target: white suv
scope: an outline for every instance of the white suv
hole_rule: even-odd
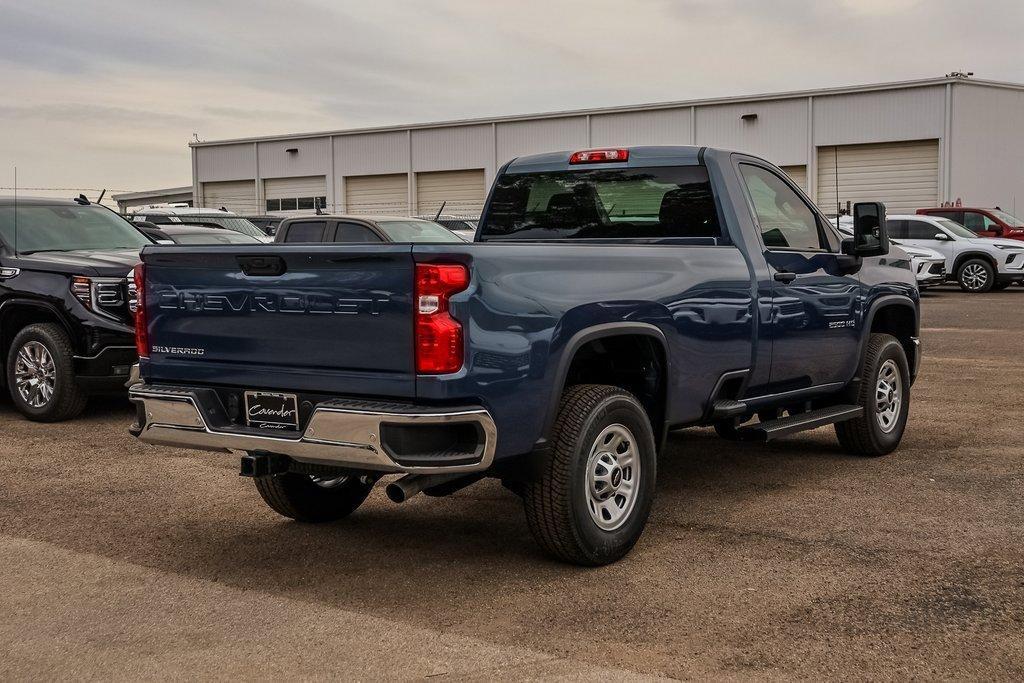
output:
[[[947,279],[946,260],[944,255],[930,248],[917,246],[911,246],[893,238],[890,243],[897,246],[909,257],[912,271],[915,275],[919,289],[943,284]],[[853,216],[842,216],[837,221],[833,219],[833,224],[837,226],[838,230],[844,238],[853,238]]]
[[[974,293],[986,292],[992,289],[1004,289],[1014,283],[1024,281],[1024,242],[1013,240],[981,237],[965,227],[948,219],[925,215],[887,215],[888,235],[903,244],[926,247],[942,254],[946,260],[946,271],[960,286],[963,291]]]

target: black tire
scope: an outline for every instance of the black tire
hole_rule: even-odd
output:
[[[577,385],[566,389],[551,436],[549,449],[543,453],[537,472],[525,486],[524,503],[528,525],[535,540],[546,552],[563,561],[586,566],[597,566],[614,562],[628,553],[642,534],[654,499],[657,461],[654,435],[648,416],[635,397],[620,388],[604,385]],[[636,487],[630,504],[624,502],[622,516],[617,527],[607,529],[600,527],[594,515],[604,517],[601,511],[591,512],[590,481],[587,470],[599,460],[596,449],[598,437],[607,434],[609,429],[632,437],[633,463],[638,464],[639,473],[632,480]],[[633,478],[634,468],[619,469],[619,479],[609,500],[617,506],[619,486]],[[615,481],[614,470],[607,470],[610,481]],[[629,450],[616,450],[620,456]],[[594,448],[596,460],[590,457]]]
[[[1005,290],[1010,287],[1014,283],[1011,281],[998,281],[993,284],[992,291],[1001,291]]]
[[[995,282],[995,270],[990,262],[981,258],[972,258],[965,261],[958,267],[956,275],[957,281],[962,291],[972,293],[984,293],[991,290]]]
[[[862,417],[835,424],[835,429],[840,445],[850,454],[874,457],[885,455],[896,449],[902,439],[910,409],[910,372],[904,349],[897,339],[887,334],[873,333],[870,337],[866,356],[860,371],[855,402],[865,409]],[[899,379],[899,408],[898,413],[887,428],[882,426],[875,394],[879,387],[880,374],[892,369],[893,364]]]
[[[365,501],[373,485],[365,483],[358,476],[350,476],[329,481],[325,481],[303,474],[289,472],[284,474],[254,478],[256,489],[268,506],[281,515],[301,522],[318,523],[334,521],[350,515]]]
[[[41,422],[56,422],[70,419],[80,414],[87,404],[88,397],[78,384],[74,372],[74,351],[68,335],[60,325],[53,323],[41,323],[27,326],[16,335],[9,349],[6,367],[6,379],[10,395],[17,410],[28,419]],[[23,349],[27,352],[44,348],[51,362],[40,365],[47,374],[52,376],[52,392],[44,399],[43,394],[30,393],[28,397],[23,396],[17,385],[16,369]]]

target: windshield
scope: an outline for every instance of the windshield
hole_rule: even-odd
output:
[[[55,205],[51,206],[18,206],[16,217],[14,206],[0,207],[0,236],[6,244],[19,253],[25,254],[40,251],[138,249],[152,242],[127,221],[105,208],[96,206]]]
[[[510,239],[569,239],[701,237],[710,238],[719,236],[719,222],[706,168],[699,166],[599,169],[506,174],[498,178],[480,232],[480,241]]]
[[[975,238],[979,237],[976,233],[960,224],[948,219],[938,219],[937,222],[948,231],[959,237],[966,238]]]
[[[387,236],[390,241],[400,243],[411,242],[462,242],[463,240],[446,228],[436,223],[428,221],[378,221],[377,225]]]
[[[1024,226],[1024,221],[1004,211],[998,209],[994,209],[989,212],[1008,226],[1017,227]]]

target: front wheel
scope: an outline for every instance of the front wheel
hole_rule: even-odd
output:
[[[995,272],[992,264],[983,259],[975,258],[965,261],[957,270],[957,281],[963,291],[973,293],[983,293],[991,290],[995,282]]]
[[[559,559],[579,565],[596,566],[614,562],[629,552],[642,533],[653,501],[656,478],[656,458],[654,434],[647,414],[634,396],[620,388],[604,385],[578,385],[569,388],[563,397],[548,450],[542,455],[539,471],[524,488],[524,503],[528,525],[534,538],[545,551]]]
[[[856,401],[863,409],[862,417],[835,424],[835,430],[841,446],[852,454],[868,456],[880,456],[892,452],[900,443],[908,419],[910,404],[910,372],[904,349],[897,339],[887,334],[874,333],[870,336],[867,353],[860,372]]]
[[[53,323],[28,325],[16,335],[11,345],[7,360],[6,375],[9,391],[16,408],[30,420],[44,422],[57,422],[75,417],[83,410],[87,402],[87,395],[77,384],[74,373],[74,353],[70,339],[61,326]]]

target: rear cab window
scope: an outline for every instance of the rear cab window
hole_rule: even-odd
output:
[[[381,242],[381,240],[370,228],[360,224],[342,221],[337,223],[334,238],[334,242],[341,243],[372,243]]]
[[[325,221],[297,221],[289,225],[286,233],[284,241],[289,243],[296,242],[323,242],[326,225]]]
[[[415,220],[383,220],[375,222],[378,227],[388,238],[391,242],[400,243],[461,243],[463,240],[443,226],[431,221]]]
[[[487,212],[480,228],[478,241],[530,240],[580,240],[698,238],[698,243],[714,244],[721,235],[720,223],[707,171],[704,166],[667,166],[642,168],[593,168],[539,172],[505,173],[496,180]]]

